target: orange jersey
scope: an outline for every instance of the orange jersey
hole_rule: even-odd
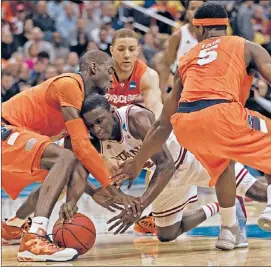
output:
[[[201,42],[180,59],[179,69],[179,73],[184,89],[183,89],[180,102],[191,102],[203,99],[227,99],[236,102],[240,102],[244,105],[248,97],[251,86],[252,85],[253,75],[247,75],[245,59],[244,58],[244,51],[245,39],[235,36],[222,36],[202,41]]]
[[[118,108],[129,105],[130,104],[134,101],[134,99],[138,97],[140,93],[140,82],[143,75],[147,69],[147,65],[143,62],[139,60],[136,60],[133,71],[130,78],[127,81],[123,82],[119,82],[117,77],[115,73],[113,76],[113,83],[112,88],[107,92],[106,97],[110,103],[112,105]]]
[[[61,106],[66,106],[73,107],[81,111],[81,109],[84,98],[84,85],[80,74],[67,73],[47,80],[39,85],[25,91],[13,97],[2,105],[2,117],[14,126],[26,128],[42,135],[51,136],[57,135],[66,128],[61,110]]]

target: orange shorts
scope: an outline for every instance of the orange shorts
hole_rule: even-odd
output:
[[[220,176],[226,168],[231,160],[233,160],[262,171],[271,175],[271,120],[256,112],[246,109],[239,103],[233,103],[228,103],[218,104],[195,112],[187,113],[177,113],[172,116],[171,121],[177,139],[180,144],[194,154],[196,158],[200,161],[210,174],[211,178],[209,185],[214,186]],[[248,115],[257,117],[263,120],[261,125],[263,126],[261,130],[255,130],[248,124]]]
[[[12,132],[5,141],[2,141],[2,187],[7,194],[13,199],[16,199],[21,191],[28,185],[35,182],[43,182],[47,174],[47,170],[40,170],[40,161],[46,147],[51,144],[51,140],[49,137],[38,134],[19,127],[12,126],[6,125],[7,128],[12,130]]]

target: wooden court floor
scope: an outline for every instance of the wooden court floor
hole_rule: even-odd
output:
[[[85,214],[91,218],[96,226],[97,236],[96,242],[93,248],[86,254],[71,262],[61,263],[36,263],[17,262],[16,255],[19,246],[14,246],[2,247],[2,262],[1,266],[271,266],[271,233],[260,231],[256,224],[258,217],[266,205],[253,202],[246,203],[248,218],[247,226],[249,238],[249,247],[244,249],[237,249],[232,251],[226,252],[215,249],[216,236],[220,222],[220,216],[218,215],[208,219],[199,226],[187,234],[179,237],[176,241],[168,243],[162,243],[152,236],[140,236],[135,234],[131,227],[127,234],[115,236],[107,232],[108,225],[105,222],[114,215],[106,210],[98,206],[85,194],[79,202],[79,211]],[[7,218],[12,215],[21,203],[23,199],[17,199],[16,202],[6,198],[2,200],[2,217]],[[187,207],[193,209],[204,203],[211,203],[214,199],[214,195],[209,193],[200,193],[199,202]],[[58,211],[62,202],[57,203],[51,218],[51,229],[58,216]]]
[[[270,240],[256,239],[249,239],[249,248],[243,249],[238,249],[228,252],[220,251],[214,248],[216,238],[200,237],[180,237],[177,241],[168,243],[160,243],[153,237],[136,237],[132,234],[128,234],[120,237],[116,237],[111,235],[100,235],[95,246],[91,251],[72,262],[62,263],[21,263],[16,260],[16,255],[18,246],[6,247],[2,247],[2,266],[152,266],[150,265],[159,266],[271,266],[270,258],[271,244]]]

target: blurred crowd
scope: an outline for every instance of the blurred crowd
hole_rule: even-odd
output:
[[[144,61],[159,72],[159,62],[167,45],[168,36],[176,29],[166,24],[127,6],[123,1],[82,1],[78,0],[70,1],[57,0],[53,1],[20,1],[2,1],[2,83],[1,98],[4,102],[19,92],[23,91],[45,80],[61,73],[78,71],[79,58],[87,49],[99,49],[108,53],[114,31],[124,27],[136,30],[140,34],[141,50],[140,59]],[[229,14],[231,23],[228,30],[229,34],[240,35],[265,47],[271,54],[271,1],[218,1],[224,3]],[[144,7],[181,25],[187,22],[185,12],[188,0],[172,1],[157,1],[148,0],[144,1],[132,1],[132,3]],[[256,76],[249,100],[247,104],[250,108],[255,109],[270,117],[271,111],[267,109],[271,104],[267,102],[267,108],[260,99],[271,100],[270,88],[261,77]],[[148,28],[148,32],[137,29],[136,22]]]

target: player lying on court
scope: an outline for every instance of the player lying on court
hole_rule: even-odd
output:
[[[77,257],[77,251],[73,249],[67,249],[52,245],[46,237],[46,232],[50,215],[57,200],[64,187],[68,184],[66,202],[61,209],[72,212],[85,189],[88,172],[95,176],[117,202],[124,204],[128,211],[128,205],[139,207],[139,202],[133,197],[124,194],[113,186],[110,186],[109,174],[103,163],[102,159],[89,140],[87,129],[80,115],[81,108],[85,97],[95,92],[104,95],[112,83],[113,64],[112,60],[106,53],[99,51],[88,51],[80,60],[80,74],[68,73],[49,79],[41,84],[15,96],[2,105],[1,131],[2,143],[2,188],[14,200],[26,186],[34,182],[43,182],[39,192],[31,227],[28,233],[23,236],[19,250],[18,261],[62,261],[71,260]],[[69,150],[59,147],[52,142],[51,138],[66,130],[71,138],[74,154]],[[15,220],[14,224],[19,223]]]
[[[236,222],[235,202],[236,190],[236,182],[234,172],[234,164],[230,164],[232,159],[271,175],[271,121],[257,113],[244,108],[251,86],[253,77],[253,72],[258,71],[270,84],[271,80],[271,59],[267,51],[258,45],[236,36],[226,36],[226,29],[228,22],[228,16],[224,7],[220,3],[206,2],[196,12],[193,22],[196,36],[200,43],[181,58],[178,72],[176,76],[174,88],[167,98],[160,118],[153,125],[146,137],[139,152],[134,160],[124,163],[121,172],[122,177],[131,179],[135,178],[148,158],[159,151],[170,135],[173,125],[174,133],[179,143],[192,152],[210,174],[210,186],[215,186],[222,222],[222,228],[216,246],[221,249],[232,250],[236,245],[236,239],[240,232],[239,226]],[[259,218],[258,224],[264,229],[271,230],[271,184],[267,188],[268,196],[267,208]]]

